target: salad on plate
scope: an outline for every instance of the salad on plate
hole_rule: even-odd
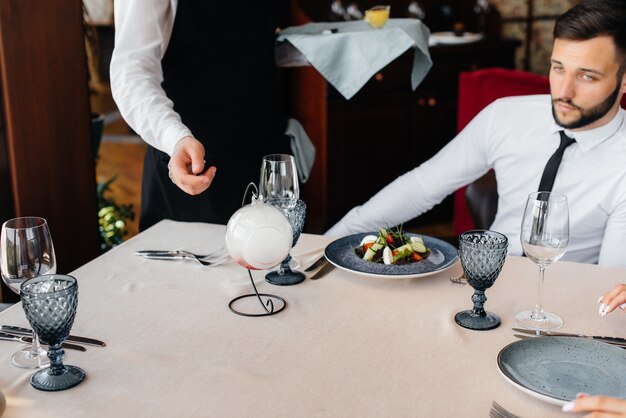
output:
[[[388,265],[396,265],[414,263],[419,262],[427,258],[430,253],[430,249],[425,246],[423,239],[419,236],[408,236],[403,233],[401,227],[388,230],[380,227],[378,236],[372,235],[365,236],[357,248],[355,248],[355,253],[361,258],[366,261],[376,263],[382,263]]]

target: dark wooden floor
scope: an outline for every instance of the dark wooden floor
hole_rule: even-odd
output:
[[[141,201],[141,176],[143,168],[143,157],[147,146],[139,137],[131,135],[127,125],[121,119],[105,125],[104,136],[99,151],[96,167],[96,174],[99,182],[117,176],[116,180],[111,186],[111,191],[108,196],[113,198],[117,204],[132,204],[135,212],[135,220],[127,225],[129,233],[128,238],[138,234],[138,218]],[[114,115],[117,109],[107,89],[97,94],[92,94],[92,108],[94,112]]]

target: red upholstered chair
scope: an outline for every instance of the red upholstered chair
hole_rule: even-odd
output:
[[[522,71],[497,68],[492,68],[469,72],[460,73],[457,128],[459,132],[485,107],[498,98],[512,96],[549,93],[549,82],[547,77]],[[495,191],[495,176],[492,171],[472,184],[457,191],[454,198],[454,229],[456,234],[476,227],[477,222],[481,228],[488,228],[493,220],[497,206],[497,191]],[[622,107],[626,108],[626,94],[621,102]],[[466,200],[470,200],[471,212]]]

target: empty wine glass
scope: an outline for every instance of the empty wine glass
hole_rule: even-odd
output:
[[[279,209],[287,218],[292,228],[293,238],[292,247],[296,245],[302,230],[306,216],[306,203],[298,198],[294,205],[284,199],[271,199],[266,202]],[[284,286],[289,285],[294,285],[302,282],[306,279],[304,273],[297,271],[293,271],[290,266],[290,262],[292,258],[289,253],[279,267],[277,271],[271,272],[266,275],[266,281],[272,284]]]
[[[460,325],[466,328],[476,330],[488,330],[498,327],[501,322],[498,316],[483,309],[486,301],[485,290],[492,286],[500,273],[507,254],[508,240],[506,236],[498,232],[483,230],[475,230],[459,234],[459,254],[464,273],[468,283],[475,289],[472,298],[474,309],[458,312],[455,317],[455,321]]]
[[[3,280],[14,292],[19,294],[21,284],[27,280],[45,274],[56,273],[56,262],[54,249],[48,225],[45,219],[38,217],[22,217],[6,221],[2,226],[0,237],[0,270]],[[45,351],[40,347],[38,336],[34,334],[33,345],[15,353],[12,357],[12,362],[15,366],[23,368],[38,368],[48,365],[48,359]]]
[[[259,200],[265,202],[272,201],[272,205],[275,206],[288,216],[285,211],[290,211],[294,210],[297,204],[299,196],[299,186],[297,169],[294,157],[287,154],[272,154],[263,157],[259,186]],[[291,268],[298,268],[300,264],[299,260],[290,257],[289,261]]]
[[[299,187],[297,171],[294,157],[287,154],[272,154],[263,157],[259,187],[259,196],[260,200],[265,201],[271,199],[287,199],[295,202],[299,197]]]
[[[59,391],[71,388],[83,381],[85,374],[81,368],[63,364],[64,351],[61,346],[62,342],[66,339],[73,324],[76,313],[78,298],[78,285],[76,279],[71,276],[55,274],[41,276],[25,281],[21,286],[22,305],[28,320],[36,335],[44,342],[49,344],[48,357],[50,361],[50,367],[36,372],[31,378],[31,385],[37,389],[45,391]]]
[[[520,238],[524,254],[539,266],[539,277],[537,303],[534,310],[521,312],[516,317],[516,321],[520,326],[538,331],[559,328],[563,322],[559,316],[543,311],[541,291],[544,280],[545,268],[559,259],[564,255],[569,239],[569,215],[567,197],[563,194],[551,192],[535,192],[528,196],[522,222]]]

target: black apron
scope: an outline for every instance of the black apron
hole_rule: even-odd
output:
[[[205,147],[206,167],[217,166],[217,173],[210,187],[200,195],[192,196],[179,189],[168,176],[169,155],[149,146],[146,152],[142,184],[141,231],[164,219],[225,224],[233,213],[240,207],[244,191],[249,182],[258,183],[262,156],[274,153],[290,153],[288,139],[284,135],[286,121],[280,107],[273,49],[280,13],[287,9],[285,2],[277,0],[237,0],[221,2],[202,0],[179,0],[170,42],[161,62],[164,80],[162,86],[182,121]]]

